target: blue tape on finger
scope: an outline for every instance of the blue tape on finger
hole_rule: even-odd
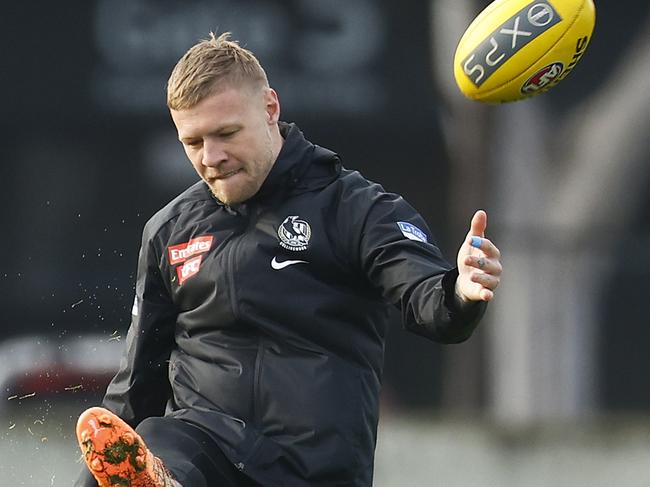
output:
[[[476,248],[480,248],[482,244],[483,239],[480,237],[476,236],[472,236],[471,239],[471,246],[475,247]]]

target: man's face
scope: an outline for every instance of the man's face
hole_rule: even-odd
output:
[[[208,185],[215,196],[225,204],[241,203],[255,195],[266,178],[279,153],[282,143],[277,124],[279,113],[279,103],[276,92],[269,88],[239,88],[223,87],[191,108],[180,110],[171,110],[171,115],[186,153],[197,173]]]

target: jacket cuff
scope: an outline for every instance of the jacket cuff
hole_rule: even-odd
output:
[[[444,293],[444,301],[445,305],[452,314],[458,314],[463,316],[466,320],[473,321],[481,317],[484,313],[487,307],[487,302],[483,301],[466,301],[456,294],[456,282],[459,275],[457,266],[445,272],[442,281],[442,286]]]

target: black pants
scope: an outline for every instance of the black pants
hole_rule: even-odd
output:
[[[236,469],[210,437],[203,430],[192,424],[179,419],[163,417],[145,419],[136,429],[154,455],[158,456],[181,484],[185,487],[261,487]],[[97,487],[97,483],[86,467],[85,470],[75,484],[75,487]]]

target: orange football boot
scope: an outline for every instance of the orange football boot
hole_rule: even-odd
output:
[[[182,487],[164,466],[161,460],[153,455],[147,447],[142,439],[131,427],[115,414],[101,407],[93,407],[82,413],[77,423],[76,431],[78,442],[87,466],[101,487]]]

